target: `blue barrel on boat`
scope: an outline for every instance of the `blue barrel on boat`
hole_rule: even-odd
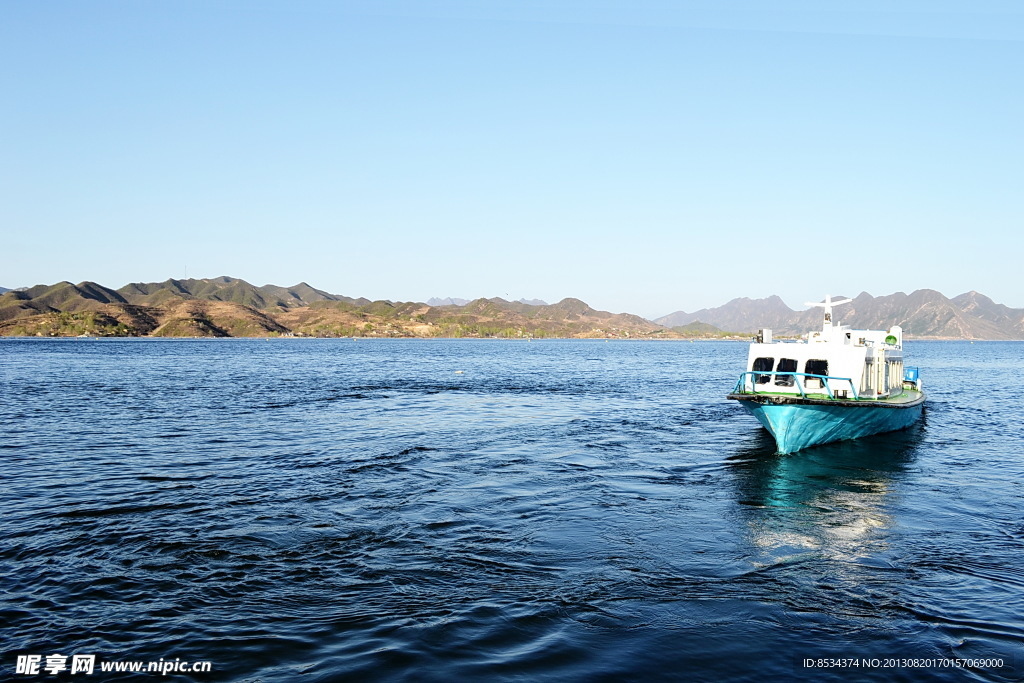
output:
[[[904,366],[904,381],[915,383],[918,381],[919,373],[918,367],[908,367]]]

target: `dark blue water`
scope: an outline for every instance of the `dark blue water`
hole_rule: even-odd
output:
[[[39,679],[15,673],[17,655],[94,653],[98,660],[209,660],[211,673],[170,679],[247,681],[656,680],[1023,680],[1024,670],[1024,343],[908,343],[909,363],[920,366],[929,398],[924,421],[906,431],[776,457],[771,440],[741,407],[724,399],[745,361],[746,345],[728,343],[557,341],[277,340],[1,340],[2,420],[0,678]],[[807,669],[804,659],[877,659],[878,667]],[[956,660],[961,668],[896,666],[897,659]],[[110,680],[151,680],[155,674],[120,674]]]

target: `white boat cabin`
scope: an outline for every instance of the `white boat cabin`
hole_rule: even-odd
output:
[[[815,396],[826,394],[835,398],[881,399],[900,394],[904,387],[903,346],[903,331],[899,325],[886,330],[855,330],[832,322],[832,306],[850,301],[850,299],[834,302],[827,296],[825,303],[809,304],[824,307],[822,330],[808,333],[802,340],[789,342],[773,342],[770,330],[761,330],[749,349],[747,368],[740,385],[745,392],[788,394]]]

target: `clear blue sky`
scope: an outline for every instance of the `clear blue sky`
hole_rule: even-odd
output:
[[[0,286],[89,280],[117,288],[129,282],[230,275],[261,285],[308,283],[334,293],[397,300],[443,297],[581,298],[596,308],[655,316],[779,293],[794,308],[829,293],[881,295],[930,287],[950,296],[974,289],[1010,306],[1024,307],[1019,273],[1024,246],[1024,4],[1014,1],[771,2],[632,0],[187,1],[133,2],[3,2],[0,7]]]

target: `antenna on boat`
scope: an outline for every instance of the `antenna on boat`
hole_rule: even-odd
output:
[[[824,302],[805,302],[805,305],[815,307],[824,307],[823,324],[823,332],[828,332],[832,326],[832,307],[851,302],[849,298],[836,301],[832,300],[830,295],[826,295]]]

